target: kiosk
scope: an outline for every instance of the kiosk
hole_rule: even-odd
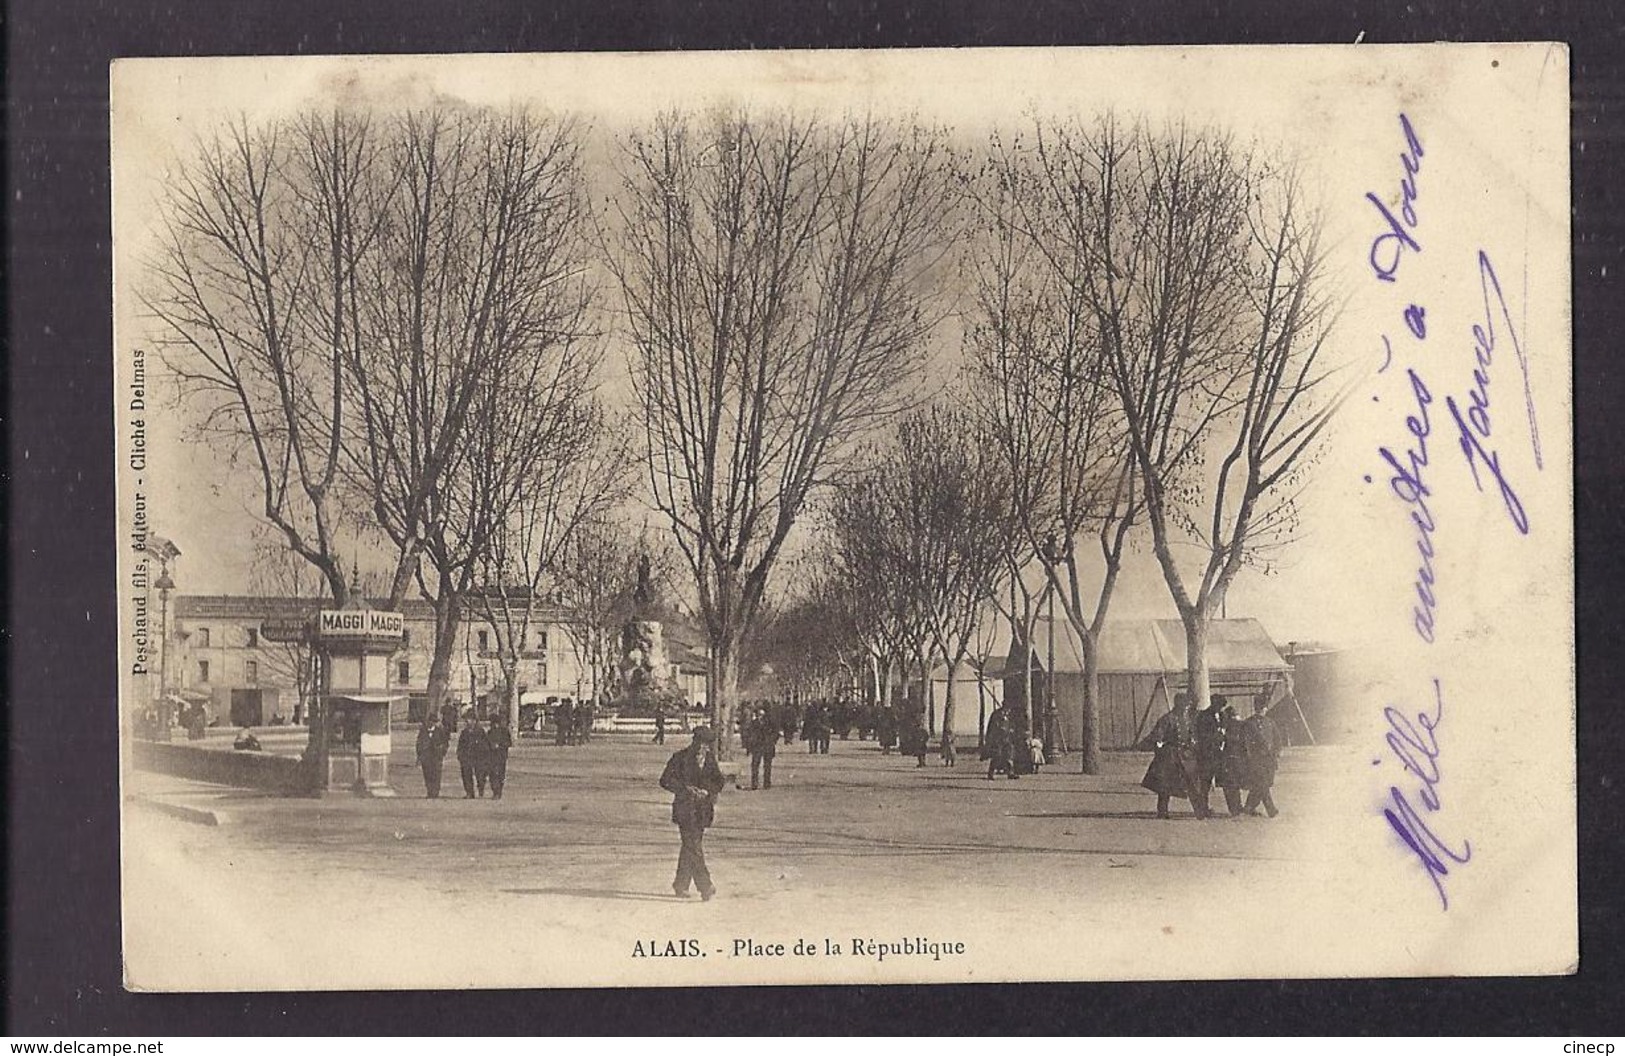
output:
[[[405,629],[401,613],[369,609],[360,604],[336,610],[322,610],[318,615],[315,638],[324,672],[318,775],[321,791],[350,791],[362,795],[389,797],[396,795],[389,782],[390,714],[392,702],[406,695],[389,691],[389,659],[401,647]]]

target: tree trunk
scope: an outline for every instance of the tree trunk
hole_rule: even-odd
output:
[[[944,709],[941,729],[944,735],[954,730],[955,681],[960,664],[959,659],[947,663],[947,681],[944,700]]]
[[[978,731],[977,744],[978,750],[982,749],[985,745],[986,697],[985,660],[977,667],[978,697]]]
[[[928,654],[922,651],[919,657],[919,661],[922,684],[922,702],[926,715],[926,724],[928,736],[936,734],[934,699],[934,684]]]
[[[712,699],[710,703],[713,731],[716,737],[716,749],[719,759],[726,760],[732,758],[734,715],[736,710],[739,676],[739,643],[725,640],[714,645],[712,652]]]
[[[511,733],[517,728],[518,712],[518,671],[519,661],[516,657],[503,662],[504,697],[503,722]]]
[[[1033,674],[1034,651],[1032,647],[1029,628],[1021,628],[1020,646],[1022,651],[1020,661],[1022,668],[1020,709],[1022,714],[1030,714],[1034,706],[1035,680]]]
[[[1182,614],[1186,635],[1187,658],[1186,671],[1186,686],[1193,707],[1199,709],[1205,707],[1211,693],[1207,649],[1209,614],[1206,607],[1198,606]]]
[[[427,707],[437,714],[447,698],[450,679],[452,655],[461,614],[460,599],[454,591],[445,589],[438,600],[433,601],[434,617],[434,641],[427,690]]]
[[[1099,714],[1100,708],[1099,648],[1098,631],[1089,631],[1080,634],[1083,669],[1083,695],[1081,721],[1081,773],[1092,775],[1101,773]]]

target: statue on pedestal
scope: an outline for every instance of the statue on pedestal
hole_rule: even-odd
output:
[[[681,693],[669,678],[669,663],[664,646],[662,622],[658,618],[659,608],[652,578],[652,561],[645,553],[639,560],[631,616],[623,626],[621,636],[621,655],[618,667],[619,681],[615,703],[619,709],[637,712],[669,711],[681,706]]]

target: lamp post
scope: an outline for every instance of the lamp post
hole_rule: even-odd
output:
[[[176,587],[168,569],[168,561],[164,560],[161,567],[161,573],[155,585],[161,595],[158,676],[158,727],[154,734],[155,740],[166,741],[171,740],[171,705],[167,688],[169,637],[168,603],[170,592]]]
[[[1061,556],[1059,543],[1055,535],[1051,533],[1045,540],[1043,557],[1046,563],[1050,581],[1048,596],[1046,688],[1045,710],[1043,740],[1046,760],[1052,759],[1055,751],[1055,720],[1056,716],[1055,691],[1056,682],[1055,677],[1055,576],[1053,571],[1059,563]]]

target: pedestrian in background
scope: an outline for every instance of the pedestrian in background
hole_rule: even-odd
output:
[[[1153,748],[1153,758],[1142,780],[1142,786],[1157,794],[1157,817],[1168,819],[1171,798],[1189,799],[1198,818],[1209,816],[1204,797],[1199,797],[1196,791],[1197,775],[1197,759],[1194,710],[1188,693],[1180,692],[1175,695],[1172,709],[1159,718],[1148,738]]]
[[[950,730],[945,729],[941,736],[940,747],[943,765],[947,767],[956,767],[957,756],[956,745],[956,735]]]
[[[512,735],[504,721],[493,718],[487,733],[488,750],[487,756],[490,786],[493,800],[497,800],[503,797],[509,753],[512,745]]]
[[[1244,812],[1255,817],[1261,804],[1269,817],[1274,818],[1279,813],[1272,797],[1272,787],[1277,775],[1279,754],[1283,745],[1283,740],[1278,726],[1268,713],[1268,693],[1260,693],[1253,701],[1254,714],[1245,722],[1243,729],[1247,795]]]
[[[877,735],[883,755],[889,755],[898,745],[898,724],[895,710],[889,703],[881,708],[876,721]]]
[[[484,796],[488,775],[486,757],[488,746],[487,734],[478,724],[473,707],[469,708],[465,715],[465,723],[459,734],[456,751],[466,798],[476,798],[476,783],[479,796]]]
[[[917,768],[926,766],[925,755],[928,749],[928,736],[917,715],[909,714],[901,736],[901,751],[903,755],[915,757],[917,761]]]
[[[663,745],[665,742],[665,737],[666,715],[663,707],[657,706],[655,712],[655,724],[656,728],[653,743]]]
[[[416,741],[416,758],[422,771],[427,799],[439,798],[442,780],[444,759],[449,747],[449,731],[439,723],[437,716],[431,711],[424,718]]]
[[[772,789],[772,770],[779,733],[778,723],[771,717],[767,706],[759,706],[751,720],[745,725],[743,739],[751,760],[751,790],[757,790],[759,781],[763,789]]]
[[[1197,760],[1195,793],[1204,808],[1209,807],[1210,793],[1217,780],[1224,749],[1223,721],[1221,714],[1224,704],[1224,697],[1213,694],[1207,707],[1195,713],[1194,728]]]
[[[671,818],[679,829],[681,843],[673,889],[676,897],[687,898],[691,883],[697,887],[703,899],[709,901],[716,891],[705,858],[703,844],[704,831],[714,823],[715,800],[724,786],[724,780],[713,751],[715,736],[710,728],[701,725],[693,731],[691,744],[670,757],[660,779],[660,786],[673,795]]]
[[[1218,709],[1220,752],[1215,781],[1222,790],[1227,809],[1232,817],[1239,816],[1243,810],[1242,792],[1246,783],[1245,747],[1243,741],[1243,722],[1235,713],[1227,698],[1215,695],[1215,705]]]
[[[1015,750],[1019,732],[1014,726],[1012,714],[1008,705],[1002,704],[989,717],[984,734],[984,749],[988,761],[987,780],[993,780],[996,773],[1005,773],[1009,779],[1019,779],[1015,761]]]

